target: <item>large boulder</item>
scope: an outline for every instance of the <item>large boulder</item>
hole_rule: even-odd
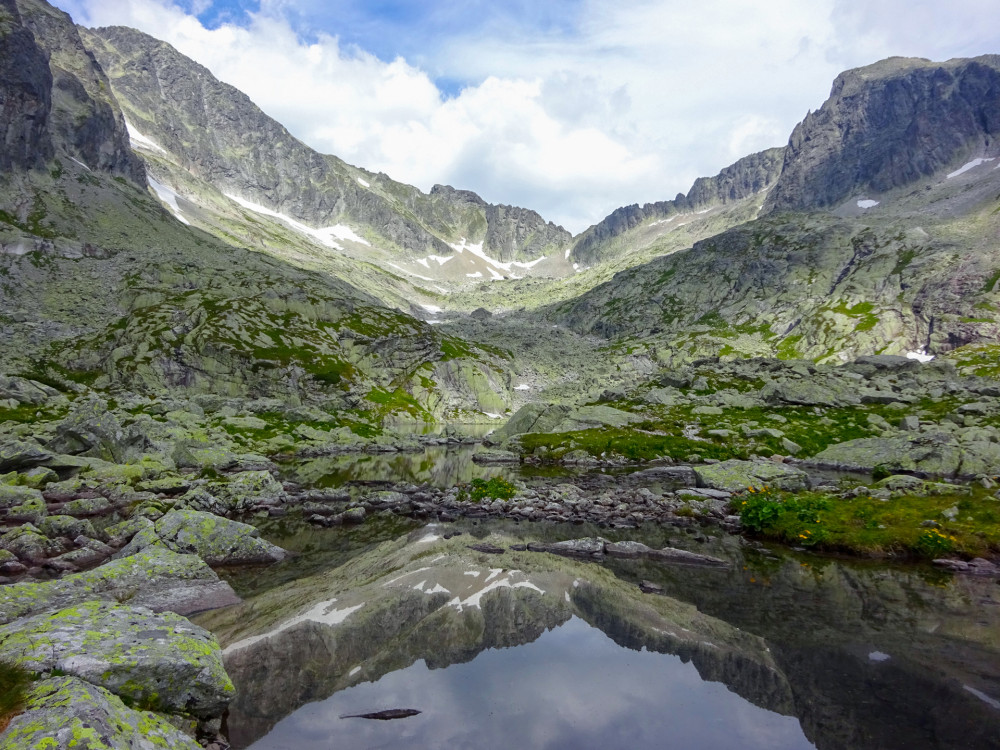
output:
[[[13,400],[23,404],[28,404],[36,406],[50,402],[57,403],[67,401],[66,397],[50,386],[18,376],[0,375],[0,400]]]
[[[855,389],[847,383],[834,380],[811,379],[791,380],[769,383],[762,388],[759,395],[766,403],[778,405],[783,404],[829,407],[856,404],[861,401]]]
[[[944,433],[905,433],[889,437],[860,438],[829,446],[808,460],[809,465],[842,470],[869,471],[878,466],[895,473],[914,472],[929,476],[975,476],[981,474],[994,475],[1000,465],[1000,444],[981,439],[962,440],[963,436]]]
[[[196,555],[211,565],[221,565],[276,562],[284,559],[287,553],[279,547],[259,538],[259,531],[252,526],[203,512],[185,509],[171,511],[156,521],[154,525],[138,532],[129,544],[117,554],[121,557],[126,557],[153,546],[161,546],[179,553]]]
[[[7,509],[22,505],[26,503],[40,501],[44,506],[44,499],[40,490],[24,486],[13,486],[0,484],[0,509]]]
[[[210,487],[211,492],[230,513],[244,513],[258,506],[275,506],[281,504],[286,497],[283,487],[268,471],[246,471],[232,475],[227,483],[213,483]]]
[[[169,748],[173,750],[201,750],[201,745],[157,714],[127,708],[120,698],[108,691],[71,676],[59,676],[37,683],[29,693],[23,712],[14,718],[8,728],[0,736],[0,750],[24,750],[28,748],[44,748],[51,750],[150,750],[154,748]]]
[[[0,442],[0,472],[14,471],[37,466],[53,459],[53,454],[36,443],[32,441],[7,439]]]
[[[793,467],[769,461],[748,461],[732,459],[720,463],[694,467],[699,487],[736,492],[750,488],[759,489],[769,487],[794,491],[807,488],[808,476],[802,471]]]
[[[489,442],[498,444],[514,436],[529,433],[549,433],[568,432],[607,426],[614,427],[622,427],[636,422],[643,421],[644,417],[605,405],[594,405],[578,407],[571,407],[564,405],[527,404],[516,412],[505,425],[490,435]]]
[[[0,536],[0,548],[8,551],[17,556],[20,560],[32,563],[39,563],[47,558],[59,554],[64,551],[59,543],[46,537],[31,523],[24,523],[23,525],[7,532]]]
[[[58,611],[21,619],[0,628],[0,649],[8,660],[33,672],[61,671],[107,689],[134,704],[155,707],[160,711],[189,713],[201,719],[222,715],[236,691],[223,666],[219,645],[213,635],[180,616],[169,612],[155,613],[147,608],[92,601]]]
[[[54,452],[75,455],[83,455],[118,463],[125,463],[130,459],[142,454],[149,442],[139,429],[124,427],[116,415],[108,410],[106,402],[96,398],[77,403],[72,411],[56,428],[56,434],[45,446]]]
[[[182,555],[166,549],[155,547],[124,559],[111,561],[97,568],[49,581],[34,583],[19,583],[0,587],[0,624],[9,623],[16,619],[90,600],[124,601],[156,611],[169,611],[186,614],[227,606],[240,601],[227,582],[221,581],[206,563],[194,555]]]

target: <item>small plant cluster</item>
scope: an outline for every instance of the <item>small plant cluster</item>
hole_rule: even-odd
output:
[[[917,551],[927,556],[934,557],[954,551],[958,540],[955,536],[947,534],[938,529],[931,528],[921,533],[914,545]]]
[[[467,494],[467,500],[477,503],[487,499],[494,500],[508,500],[514,497],[517,492],[517,487],[511,482],[501,477],[494,477],[488,480],[477,478],[471,481]]]
[[[740,501],[738,509],[744,528],[760,533],[767,533],[774,530],[780,521],[786,527],[783,531],[785,536],[790,536],[792,540],[805,546],[818,545],[828,537],[822,526],[821,513],[830,507],[830,502],[827,498],[812,496],[789,496],[783,498],[766,486],[759,490],[752,487],[748,488],[746,496]]]
[[[4,730],[12,719],[23,709],[27,691],[33,677],[31,673],[18,666],[0,661],[0,733]]]

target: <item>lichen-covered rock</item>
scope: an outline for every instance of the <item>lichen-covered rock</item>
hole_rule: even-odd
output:
[[[252,526],[203,512],[184,509],[171,511],[160,519],[152,526],[139,531],[129,544],[118,553],[118,557],[127,557],[151,546],[163,546],[176,552],[195,554],[211,565],[277,562],[287,556],[284,550],[260,538],[258,530]]]
[[[76,403],[72,412],[56,427],[56,436],[46,445],[52,451],[74,455],[85,455],[110,461],[122,463],[142,452],[147,443],[145,436],[137,430],[124,428],[117,416],[108,410],[106,402],[96,398]]]
[[[244,513],[259,505],[275,506],[284,501],[285,495],[282,485],[268,471],[247,471],[234,474],[226,484],[218,483],[210,485],[210,490],[231,513]]]
[[[11,530],[0,536],[0,549],[5,549],[16,555],[19,559],[29,562],[40,562],[63,551],[62,547],[56,542],[47,538],[32,523],[26,523],[21,526]]]
[[[112,505],[108,499],[104,497],[97,497],[93,498],[81,498],[67,502],[61,509],[61,514],[77,517],[95,516],[110,513],[113,509]]]
[[[38,524],[49,514],[44,500],[39,493],[38,497],[33,497],[27,501],[19,505],[7,509],[5,516],[6,522],[16,522],[23,523],[27,522]]]
[[[62,671],[104,688],[138,705],[156,706],[158,710],[189,713],[202,719],[220,715],[236,692],[222,665],[220,648],[214,636],[179,615],[168,612],[155,613],[145,608],[98,601],[90,601],[58,611],[20,619],[0,628],[0,649],[10,661],[34,672]]]
[[[46,462],[54,456],[35,442],[16,440],[4,440],[0,445],[0,471],[4,472],[33,467]]]
[[[788,380],[778,383],[773,382],[764,386],[760,393],[760,397],[770,404],[786,404],[829,407],[859,403],[860,399],[855,389],[846,383],[831,380],[802,379],[804,380]]]
[[[43,534],[50,538],[63,537],[74,539],[82,535],[91,538],[96,538],[98,534],[89,520],[79,519],[66,515],[52,515],[44,518],[37,524]]]
[[[24,486],[13,486],[0,484],[0,509],[12,508],[34,500],[40,500],[44,503],[44,499],[42,493],[37,489]]]
[[[933,476],[974,476],[980,474],[994,475],[1000,465],[1000,444],[978,439],[963,439],[963,434],[954,435],[942,433],[908,433],[887,437],[862,438],[848,441],[830,446],[808,460],[809,465],[850,470],[870,470],[877,466],[896,472],[915,472]]]
[[[51,750],[127,750],[202,750],[197,742],[154,713],[127,708],[120,698],[108,691],[71,676],[61,676],[45,680],[35,685],[28,696],[24,712],[17,716],[0,736],[0,750],[25,750],[32,748]]]
[[[232,605],[240,601],[228,584],[221,580],[200,558],[155,547],[124,559],[112,561],[88,571],[65,576],[56,580],[34,583],[19,583],[0,587],[0,624],[6,624],[16,619],[90,600],[125,601],[157,611],[169,611],[185,614]]]
[[[786,465],[768,461],[748,461],[732,459],[720,463],[694,467],[699,486],[714,489],[734,492],[751,488],[760,489],[766,486],[786,490],[801,490],[807,486],[808,477],[803,471]]]

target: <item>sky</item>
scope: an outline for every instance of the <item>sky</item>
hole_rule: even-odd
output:
[[[85,26],[127,25],[165,40],[234,86],[311,147],[428,191],[437,182],[475,191],[489,202],[528,207],[576,234],[622,205],[670,199],[689,188],[696,177],[713,175],[746,154],[786,143],[794,125],[824,102],[834,78],[842,71],[895,55],[941,60],[1000,52],[1000,2],[991,0],[553,0],[53,0]]]

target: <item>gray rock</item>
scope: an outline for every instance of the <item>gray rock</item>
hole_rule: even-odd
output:
[[[27,748],[47,748],[51,750],[102,750],[109,747],[118,750],[147,750],[157,747],[173,750],[201,750],[200,744],[157,714],[127,708],[122,700],[109,691],[71,676],[58,676],[35,684],[28,695],[23,712],[14,717],[10,725],[0,736],[0,750],[23,750]]]
[[[0,549],[4,549],[16,555],[20,560],[31,563],[39,563],[50,557],[60,554],[63,550],[60,544],[47,538],[32,523],[26,523],[5,533],[0,538]]]
[[[731,459],[717,464],[694,467],[699,486],[730,492],[745,490],[749,488],[760,489],[766,486],[789,490],[799,490],[807,488],[808,476],[802,471],[793,467],[769,461],[746,461]]]
[[[229,585],[223,581],[197,556],[183,555],[161,548],[152,548],[126,559],[111,561],[95,569],[40,583],[19,583],[0,587],[0,625],[16,619],[90,600],[125,601],[157,611],[169,610],[182,615],[231,605],[240,601]]]
[[[142,529],[133,538],[115,557],[126,558],[152,546],[162,546],[175,552],[196,555],[211,565],[223,565],[278,562],[288,554],[279,547],[259,538],[259,531],[252,526],[206,513],[184,509],[171,511],[155,522],[153,526]]]
[[[224,669],[218,644],[212,634],[171,612],[156,613],[142,607],[92,601],[54,612],[23,618],[0,628],[0,648],[10,660],[34,672],[61,671],[103,688],[139,705],[156,705],[161,711],[182,712],[205,718],[221,715],[236,692]]]

